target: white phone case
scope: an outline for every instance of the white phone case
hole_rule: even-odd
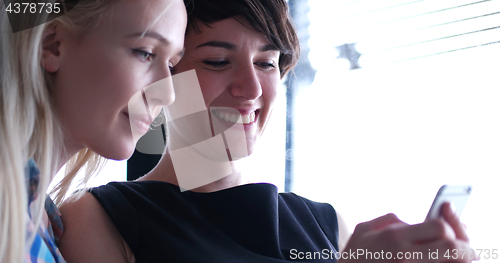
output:
[[[456,214],[460,216],[470,195],[472,188],[470,185],[454,186],[456,185],[443,185],[439,190],[437,194],[427,215],[426,220],[433,219],[440,217],[441,206],[445,202],[449,202],[454,206]]]

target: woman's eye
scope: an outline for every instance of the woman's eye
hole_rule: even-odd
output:
[[[265,70],[270,70],[276,68],[276,66],[274,62],[258,62],[254,64],[261,68]]]
[[[204,63],[204,64],[210,67],[217,68],[221,68],[229,64],[229,61],[214,61],[206,60],[202,62]]]
[[[132,49],[133,52],[139,56],[142,60],[147,61],[151,61],[154,56],[154,54],[141,50],[137,49]]]

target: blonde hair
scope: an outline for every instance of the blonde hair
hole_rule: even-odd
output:
[[[47,27],[51,26],[55,23],[59,23],[65,28],[77,34],[83,35],[97,26],[102,21],[104,13],[109,9],[116,0],[84,0],[78,2],[78,5],[72,10],[66,14],[52,22],[48,23]],[[85,167],[85,172],[83,180],[78,185],[85,185],[94,174],[95,176],[105,163],[105,159],[87,148],[81,150],[66,163],[66,172],[64,178],[51,190],[50,194],[54,199],[55,204],[59,206],[61,205],[71,185],[75,180],[76,176],[81,169]]]
[[[39,196],[34,204],[33,218],[36,227],[40,224],[41,216],[44,209],[44,195],[52,177],[56,173],[58,157],[64,151],[62,137],[62,132],[53,107],[51,92],[53,88],[50,79],[41,66],[41,45],[43,30],[52,23],[59,23],[71,30],[85,32],[98,24],[105,10],[114,0],[81,0],[76,7],[66,14],[45,25],[38,26],[15,33],[12,32],[3,1],[0,0],[0,73],[0,206],[0,262],[23,262],[27,244],[31,244],[35,233],[27,238],[26,228],[28,220],[27,216],[28,200],[25,166],[30,158],[34,159],[40,169],[40,180],[37,188]],[[87,171],[83,183],[96,171],[101,163],[102,158],[88,149],[83,149],[70,160],[68,170],[64,180],[54,190],[56,201],[60,203],[80,168],[86,164]]]

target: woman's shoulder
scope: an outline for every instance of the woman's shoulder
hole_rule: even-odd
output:
[[[334,243],[337,242],[339,251],[343,251],[343,249],[346,245],[351,235],[350,231],[345,220],[338,210],[335,210],[332,205],[328,203],[316,202],[291,192],[286,193],[280,193],[281,197],[289,201],[289,203],[304,203],[314,216],[318,223],[327,235],[329,235],[329,239]]]
[[[64,256],[71,262],[102,262],[103,258],[111,262],[133,262],[134,257],[133,250],[141,245],[137,243],[140,231],[139,218],[141,214],[150,214],[144,211],[149,209],[157,202],[152,199],[160,193],[166,193],[165,187],[170,187],[163,184],[146,182],[112,182],[105,185],[83,190],[67,199],[60,208],[62,215],[65,230],[61,240],[61,250]],[[86,251],[93,251],[90,256]]]
[[[174,191],[179,189],[179,187],[172,184],[166,182],[156,181],[124,181],[120,182],[111,182],[105,185],[93,188],[87,190],[94,195],[104,195],[111,194],[115,192],[120,192],[126,194],[134,194],[138,195],[147,193],[151,194],[152,193],[170,191]]]
[[[60,240],[59,246],[61,251],[66,259],[71,262],[101,262],[100,260],[113,258],[112,262],[130,262],[132,255],[127,245],[123,242],[120,234],[106,212],[97,200],[92,194],[86,192],[80,195],[68,198],[63,204],[60,209],[65,230]],[[85,253],[88,251],[92,251],[92,253]]]
[[[89,189],[88,192],[91,194],[108,210],[106,206],[111,205],[111,207],[119,205],[128,209],[128,206],[132,206],[136,208],[141,207],[146,203],[163,203],[167,199],[171,199],[169,200],[180,198],[180,192],[179,187],[169,183],[157,181],[131,181],[127,182],[113,182],[97,187]]]
[[[339,223],[339,219],[336,211],[333,206],[327,203],[316,202],[291,192],[285,193],[280,193],[280,199],[287,205],[287,210],[291,211],[295,214],[307,214],[311,215],[316,221],[323,232],[326,235],[337,251],[339,251]],[[305,220],[307,224],[308,220]]]
[[[329,214],[336,217],[336,212],[332,205],[328,203],[319,202],[313,201],[309,199],[296,194],[292,192],[286,192],[284,193],[279,193],[279,195],[280,199],[288,205],[300,206],[301,207],[307,206],[307,208],[313,212],[320,212]]]

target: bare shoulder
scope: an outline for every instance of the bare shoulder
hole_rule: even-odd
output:
[[[348,241],[349,241],[351,234],[347,225],[343,217],[336,211],[338,224],[339,228],[339,250],[342,251],[343,251],[346,246]]]
[[[59,245],[60,250],[64,257],[69,263],[77,262],[135,262],[133,254],[106,212],[94,196],[88,192],[79,198],[70,198],[64,202],[60,209],[64,228],[64,232]]]

